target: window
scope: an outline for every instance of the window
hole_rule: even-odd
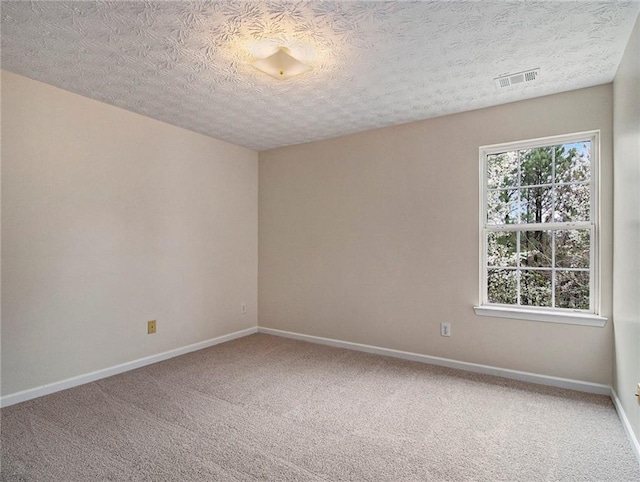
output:
[[[598,171],[599,137],[597,131],[507,144],[481,147],[481,304],[475,308],[477,314],[483,315],[603,326],[606,320],[598,315]]]

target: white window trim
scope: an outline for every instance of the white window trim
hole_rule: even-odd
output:
[[[525,320],[556,323],[604,327],[608,318],[586,312],[574,311],[564,311],[551,309],[547,311],[540,308],[529,308],[517,306],[497,305],[486,305],[474,306],[475,315],[484,316]]]
[[[600,252],[599,248],[600,226],[599,210],[600,206],[600,131],[596,130],[555,136],[484,146],[479,147],[480,192],[479,221],[479,256],[480,262],[479,297],[480,303],[474,307],[475,315],[536,321],[604,327],[608,319],[600,315]],[[488,303],[485,271],[487,250],[485,232],[486,226],[485,211],[487,203],[486,173],[486,160],[488,155],[512,150],[532,148],[573,142],[590,139],[592,144],[591,161],[591,216],[592,234],[590,260],[590,310],[572,310],[568,309],[495,304]],[[546,223],[544,229],[553,228],[553,223]],[[532,228],[539,225],[527,225]]]

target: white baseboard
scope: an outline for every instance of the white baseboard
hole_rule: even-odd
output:
[[[611,397],[619,417],[630,441],[631,445],[639,464],[640,464],[640,442],[636,436],[628,419],[625,412],[621,402],[617,394],[613,388],[611,390]]]
[[[206,348],[222,343],[253,334],[257,332],[257,327],[253,327],[225,335],[146,357],[121,364],[45,385],[7,395],[0,398],[0,407],[4,407],[91,382],[165,360],[188,353]]]
[[[549,386],[608,396],[611,394],[611,387],[607,385],[543,375],[454,360],[450,359],[396,350],[333,339],[314,336],[263,327],[258,327],[258,332],[268,334],[342,348],[387,356],[424,363],[495,376]]]
[[[337,347],[398,358],[473,372],[491,375],[544,385],[603,395],[612,395],[611,387],[601,384],[548,376],[437,357],[368,345],[262,327],[253,327],[208,340],[89,373],[0,397],[0,407],[4,407],[101,379],[178,356],[256,333],[262,333]],[[619,413],[624,414],[619,406]]]

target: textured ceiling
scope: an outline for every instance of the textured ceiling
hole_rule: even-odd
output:
[[[612,81],[640,7],[640,1],[500,1],[380,2],[247,2],[231,1],[209,2],[1,2],[2,68],[157,119],[256,150],[311,141],[605,83]],[[314,67],[312,71],[287,81],[278,81],[252,68],[250,62],[270,54],[281,45]],[[492,79],[500,75],[540,67],[541,75],[535,82],[499,90]]]

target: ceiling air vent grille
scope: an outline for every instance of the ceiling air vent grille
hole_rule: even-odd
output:
[[[531,82],[536,80],[539,76],[540,72],[540,68],[525,71],[512,74],[508,74],[503,76],[498,77],[494,79],[497,87],[501,89],[513,86],[518,84]]]

